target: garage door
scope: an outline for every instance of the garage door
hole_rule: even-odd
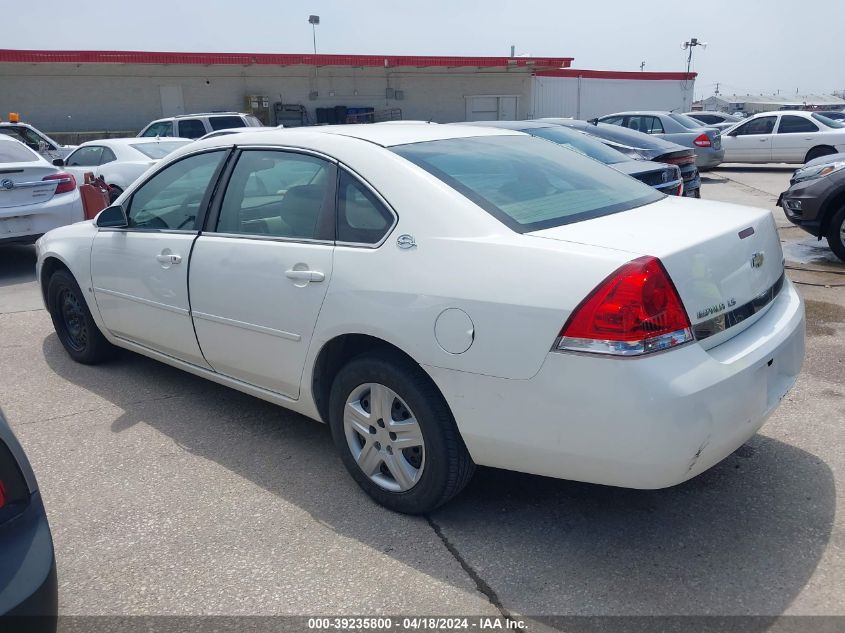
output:
[[[479,95],[466,97],[466,121],[512,120],[516,120],[517,116],[517,101],[518,97],[513,95]]]

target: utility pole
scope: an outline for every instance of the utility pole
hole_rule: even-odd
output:
[[[718,81],[715,85],[715,94],[716,96],[720,95],[720,94],[719,87],[720,89],[720,84]]]
[[[640,65],[640,69],[642,73],[643,72],[645,67],[646,63],[645,61],[642,61]]]
[[[694,37],[687,41],[681,44],[681,48],[688,51],[687,66],[686,70],[687,74],[690,72],[692,56],[693,56],[693,49],[697,46],[701,46],[706,49],[708,43],[704,42],[700,42],[697,38]]]

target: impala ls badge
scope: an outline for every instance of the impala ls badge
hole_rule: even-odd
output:
[[[754,253],[751,258],[751,268],[762,268],[765,258],[764,252],[760,251]]]
[[[0,187],[1,185],[3,189],[10,190],[14,188],[15,184],[11,179],[5,179],[0,182]]]

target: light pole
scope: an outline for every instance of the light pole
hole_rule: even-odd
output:
[[[312,25],[313,45],[315,55],[317,54],[316,39],[316,25],[320,24],[320,17],[317,15],[310,15],[308,21]]]
[[[693,52],[694,47],[701,46],[706,49],[708,43],[704,42],[700,42],[697,38],[693,37],[688,41],[682,43],[681,48],[689,51],[687,59],[687,67],[686,72],[689,73],[690,71]]]

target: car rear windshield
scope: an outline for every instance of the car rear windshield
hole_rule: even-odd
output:
[[[519,135],[503,135],[439,140],[396,146],[393,151],[432,174],[485,210],[514,231],[521,233],[553,227],[623,211],[659,200],[663,194],[605,165],[541,139]]]
[[[21,143],[10,141],[0,141],[0,163],[33,162],[39,160],[39,156]]]
[[[626,156],[581,132],[566,129],[560,126],[553,127],[533,128],[523,130],[532,135],[546,139],[606,164],[620,163],[629,160]]]
[[[166,141],[168,142],[146,143],[130,144],[132,148],[142,153],[152,159],[161,159],[177,149],[189,143],[191,141]]]
[[[697,129],[703,127],[707,125],[686,115],[675,113],[669,113],[671,118],[679,123],[683,126],[689,129]]]
[[[830,118],[821,114],[813,113],[811,116],[830,128],[841,128],[845,127],[845,123]]]

